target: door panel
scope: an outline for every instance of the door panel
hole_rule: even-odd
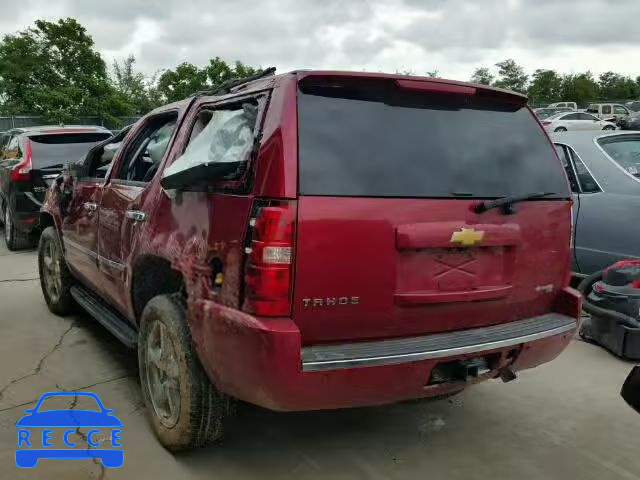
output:
[[[119,309],[124,313],[126,312],[126,295],[127,265],[133,246],[136,241],[143,222],[135,221],[127,216],[127,212],[139,210],[139,206],[144,198],[143,191],[144,187],[132,185],[123,184],[116,181],[111,183],[101,196],[98,249],[100,255],[99,262],[99,268],[103,283],[104,294]]]
[[[90,286],[99,285],[99,276],[97,264],[97,252],[96,237],[97,231],[100,199],[102,192],[102,185],[92,181],[76,180],[73,191],[73,195],[68,207],[66,215],[63,217],[62,228],[66,257],[70,268]]]

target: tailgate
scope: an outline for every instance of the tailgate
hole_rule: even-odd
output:
[[[520,320],[549,312],[554,298],[568,280],[571,197],[565,173],[547,136],[521,97],[476,87],[415,80],[328,76],[301,79],[298,94],[298,174],[299,186],[293,315],[305,343],[401,336],[456,330]],[[495,209],[475,214],[474,205],[489,199],[526,195],[539,191],[545,197],[515,203],[512,209]]]
[[[556,294],[563,288],[569,264],[570,206],[569,201],[534,201],[520,204],[516,214],[506,216],[495,210],[480,215],[470,211],[470,200],[357,199],[318,197],[301,197],[298,203],[298,228],[294,304],[294,318],[302,332],[305,342],[402,336],[462,329],[513,321],[549,312]]]

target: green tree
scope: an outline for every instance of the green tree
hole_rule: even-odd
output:
[[[563,76],[561,100],[566,101],[573,101],[581,105],[585,105],[590,102],[597,100],[599,93],[598,83],[595,81],[591,72],[589,71],[579,74],[571,74]]]
[[[494,82],[495,77],[491,72],[489,68],[485,67],[480,67],[476,69],[471,77],[470,81],[474,83],[486,85],[490,85]]]
[[[498,78],[494,84],[495,86],[523,93],[526,92],[528,77],[523,68],[516,63],[513,59],[508,59],[496,64],[498,71]]]
[[[562,77],[553,70],[538,69],[534,72],[527,92],[530,99],[531,103],[535,105],[543,103],[550,103],[559,101],[562,94]]]
[[[207,72],[190,63],[184,62],[176,67],[175,70],[167,70],[160,75],[158,82],[158,88],[161,93],[168,102],[174,102],[185,98],[207,87]]]
[[[112,81],[117,93],[123,97],[133,108],[136,114],[144,114],[162,104],[162,100],[157,89],[155,76],[148,80],[142,73],[135,70],[135,57],[130,54],[127,58],[121,61],[116,60],[113,62],[112,75]]]
[[[80,115],[99,115],[108,120],[113,120],[115,116],[131,112],[131,107],[124,98],[116,93],[108,78],[105,63],[94,47],[93,40],[84,27],[71,17],[53,22],[38,19],[33,26],[17,33],[5,36],[0,43],[0,96],[3,100],[2,110],[6,113],[34,113],[58,122],[67,122]]]
[[[603,100],[614,100],[633,99],[640,95],[640,86],[629,77],[624,76],[614,72],[609,71],[604,73],[599,76],[599,82],[600,98]]]
[[[200,68],[190,63],[182,63],[174,70],[168,70],[162,73],[158,81],[158,88],[161,94],[170,102],[179,100],[187,97],[201,90],[205,90],[214,88],[229,80],[246,77],[257,73],[259,69],[244,64],[238,61],[232,66],[228,64],[223,60],[218,57],[214,57],[204,68]]]

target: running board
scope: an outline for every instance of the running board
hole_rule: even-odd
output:
[[[74,300],[128,348],[136,348],[137,344],[137,332],[126,319],[94,294],[88,290],[80,286],[74,286],[69,290]]]

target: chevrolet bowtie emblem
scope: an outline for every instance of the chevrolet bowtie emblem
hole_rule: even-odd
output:
[[[462,227],[460,231],[453,232],[450,242],[457,243],[461,246],[472,246],[483,239],[485,232],[483,231],[477,231],[472,228],[466,228]]]

